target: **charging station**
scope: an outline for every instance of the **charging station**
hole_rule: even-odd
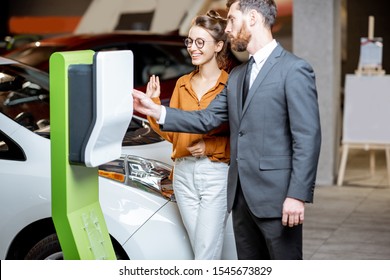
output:
[[[84,51],[58,52],[53,54],[50,59],[50,81],[51,149],[52,205],[52,217],[65,259],[116,259],[115,254],[99,201],[98,166],[120,157],[122,141],[132,117],[133,111],[132,97],[131,93],[133,89],[133,55],[131,51],[110,51],[94,52],[90,50]]]

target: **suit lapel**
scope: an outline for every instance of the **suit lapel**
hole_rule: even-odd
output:
[[[255,94],[259,94],[259,93],[258,89],[270,71],[278,61],[278,59],[280,56],[283,50],[283,48],[278,44],[264,63],[263,67],[262,67],[252,85],[248,93],[246,101],[242,110],[241,118],[243,116],[251,100]],[[241,83],[241,93],[242,91],[242,84],[244,83]],[[240,106],[242,103],[242,96],[241,99]],[[243,75],[245,74],[245,70],[244,69]]]

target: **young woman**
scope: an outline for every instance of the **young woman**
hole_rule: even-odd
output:
[[[222,251],[224,232],[227,216],[227,176],[230,158],[229,135],[228,125],[222,126],[208,134],[195,134],[168,132],[161,131],[155,119],[148,117],[153,129],[173,144],[172,158],[174,161],[173,184],[176,200],[194,252],[195,259],[220,259]],[[216,12],[211,10],[206,15],[202,15],[195,18],[184,43],[196,69],[192,72],[179,78],[171,98],[170,107],[186,110],[198,110],[206,108],[209,104],[224,87],[228,78],[228,72],[236,62],[227,44],[227,37],[224,31],[227,21]],[[147,95],[153,98],[154,102],[159,103],[160,86],[158,77],[152,76],[147,86]]]

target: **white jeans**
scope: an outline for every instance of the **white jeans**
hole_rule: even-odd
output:
[[[199,158],[191,157],[186,157],[175,160],[173,179],[173,184],[175,195],[184,225],[186,229],[195,255],[195,259],[221,259],[225,227],[227,219],[227,182],[228,164],[220,162],[212,162],[206,157]]]

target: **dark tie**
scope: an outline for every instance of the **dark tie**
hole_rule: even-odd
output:
[[[251,56],[248,62],[246,70],[244,82],[243,87],[243,100],[242,105],[243,107],[249,90],[250,80],[252,66],[254,62],[254,60],[253,56]]]

